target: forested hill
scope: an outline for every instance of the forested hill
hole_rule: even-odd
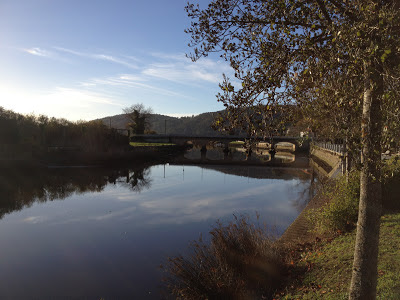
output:
[[[203,136],[213,136],[221,134],[211,128],[214,118],[218,112],[208,112],[196,116],[179,118],[156,114],[152,114],[150,120],[150,130],[154,131],[158,134],[165,134],[165,124],[166,126],[166,134],[179,134]],[[125,129],[126,125],[129,121],[124,114],[116,115],[115,116],[107,117],[101,119],[105,125],[109,126],[111,120],[111,127],[121,129]]]

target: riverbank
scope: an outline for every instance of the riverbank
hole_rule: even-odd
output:
[[[353,262],[353,252],[355,241],[356,230],[348,233],[339,235],[334,238],[329,238],[298,244],[296,249],[292,250],[292,260],[285,288],[275,294],[274,299],[347,299],[352,274],[351,269]],[[381,219],[380,239],[378,263],[378,274],[377,299],[400,299],[400,253],[398,250],[400,247],[400,212],[385,213]]]
[[[307,216],[311,210],[320,208],[330,200],[318,194],[309,204],[287,230],[278,242],[284,247],[289,254],[289,269],[285,285],[274,295],[274,299],[347,299],[351,279],[356,229],[346,233],[339,230],[329,235],[321,236],[315,232],[313,225]],[[400,246],[400,220],[399,165],[396,159],[386,162],[384,170],[388,175],[385,180],[383,196],[383,213],[381,221],[378,267],[377,299],[400,299],[400,254],[398,250]]]
[[[307,215],[312,210],[321,208],[328,200],[317,193],[310,201],[293,223],[289,226],[279,240],[279,243],[285,245],[285,247],[292,247],[299,243],[307,243],[312,242],[317,238],[317,234],[313,232],[313,226]],[[315,173],[320,177],[320,181],[324,181],[332,179],[337,173],[340,161],[337,156],[335,156],[321,148],[314,147],[311,152],[310,165]]]
[[[308,213],[312,210],[321,208],[327,201],[326,199],[323,199],[319,194],[312,199],[310,201],[293,223],[289,226],[281,237],[278,241],[278,243],[284,245],[285,248],[292,248],[299,244],[306,243],[311,243],[315,241],[319,236],[312,230],[313,226],[311,222],[307,217]]]

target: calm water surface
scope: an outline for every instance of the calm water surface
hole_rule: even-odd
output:
[[[70,297],[76,299],[116,299],[158,299],[163,274],[158,266],[166,261],[167,257],[184,253],[189,242],[208,232],[217,219],[224,221],[232,221],[232,214],[261,214],[261,221],[276,227],[279,233],[283,232],[297,216],[308,200],[311,177],[305,170],[273,169],[262,167],[209,166],[205,168],[190,166],[156,165],[148,168],[114,169],[82,168],[12,171],[0,172],[0,299],[43,299],[59,297]]]

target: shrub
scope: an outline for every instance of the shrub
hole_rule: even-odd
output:
[[[187,257],[180,256],[169,259],[165,268],[167,273],[166,281],[169,292],[178,299],[249,299],[267,297],[273,293],[281,282],[283,272],[285,269],[283,259],[278,248],[274,244],[272,238],[266,235],[265,230],[249,222],[249,218],[243,215],[239,218],[235,216],[235,220],[225,226],[219,221],[210,232],[211,238],[210,244],[206,244],[201,238],[197,241],[192,242],[190,246],[191,254]]]
[[[346,182],[346,176],[342,176],[334,182],[325,186],[322,191],[322,197],[328,199],[328,202],[320,208],[311,210],[308,214],[308,219],[314,224],[315,230],[319,233],[342,231],[348,231],[354,227],[357,221],[358,215],[358,208],[360,193],[360,173],[357,171],[353,171],[348,174],[348,179]]]

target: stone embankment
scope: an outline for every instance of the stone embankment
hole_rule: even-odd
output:
[[[334,178],[339,175],[343,172],[343,157],[342,153],[313,145],[310,151],[311,159],[310,161],[311,165],[316,172],[321,175],[328,178]]]
[[[279,240],[279,242],[289,245],[294,245],[300,243],[311,242],[315,240],[317,236],[316,234],[312,232],[312,225],[306,216],[310,210],[319,208],[326,203],[326,199],[316,195],[307,205],[296,219],[287,229]],[[343,158],[340,153],[317,146],[313,146],[310,152],[311,156],[310,163],[314,171],[320,176],[324,178],[334,178],[342,173],[342,162]]]

